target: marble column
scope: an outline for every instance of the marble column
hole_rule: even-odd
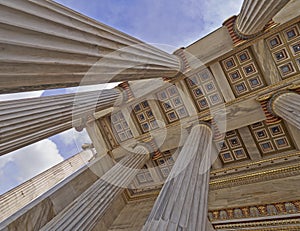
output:
[[[269,101],[268,108],[272,114],[279,117],[283,119],[295,127],[299,129],[300,129],[300,95],[295,92],[291,92],[287,91],[285,92],[281,92],[274,95],[273,96]]]
[[[212,130],[208,125],[204,124],[194,125],[176,161],[174,166],[161,191],[147,220],[143,228],[143,231],[174,231],[179,230],[196,231],[206,231],[208,223],[207,215],[208,209],[207,203],[208,199],[210,160],[212,152],[217,151],[213,148],[212,141]]]
[[[68,207],[59,214],[43,227],[39,230],[65,230],[63,231],[70,230],[74,231],[77,230],[86,230],[84,231],[92,230],[94,227],[104,215],[114,199],[121,195],[125,187],[129,185],[139,170],[146,162],[149,158],[149,152],[146,147],[139,145],[134,148],[133,153],[126,156],[83,193]]]
[[[0,102],[0,127],[1,131],[0,136],[0,156],[43,139],[67,130],[80,123],[82,115],[99,111],[112,106],[117,102],[122,100],[122,95],[119,89],[108,89],[110,90],[105,90],[72,94],[59,95],[8,101]]]
[[[177,76],[181,69],[181,62],[177,55],[170,54],[128,35],[67,8],[50,0],[16,0],[12,1],[0,0],[0,31],[1,37],[0,46],[1,50],[0,63],[0,93],[5,93],[74,86],[81,84],[94,84],[151,78],[167,77],[171,78]]]
[[[241,11],[236,20],[235,25],[235,29],[237,33],[242,39],[246,39],[251,38],[255,36],[259,33],[263,31],[264,28],[272,19],[290,0],[244,0]]]

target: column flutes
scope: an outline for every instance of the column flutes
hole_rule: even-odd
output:
[[[251,38],[255,36],[259,33],[263,31],[264,28],[272,19],[290,0],[244,0],[241,11],[239,15],[236,20],[235,27],[236,32],[242,39],[246,39]]]
[[[134,153],[126,156],[83,193],[67,208],[54,218],[40,230],[55,230],[59,231],[72,230],[72,231],[79,230],[92,230],[99,221],[113,201],[115,199],[122,193],[124,189],[133,179],[138,171],[146,162],[149,158],[149,150],[143,146],[139,145],[134,148]]]
[[[82,84],[94,84],[151,78],[167,77],[171,78],[176,76],[180,71],[180,61],[176,55],[170,54],[114,29],[71,10],[50,0],[15,0],[11,1],[0,0],[0,30],[1,38],[0,45],[1,49],[0,64],[0,93],[5,93],[75,86]]]
[[[166,181],[143,228],[143,231],[158,231],[191,230],[207,231],[207,207],[209,183],[209,173],[211,152],[216,151],[212,146],[212,130],[207,124],[200,124],[193,127],[175,163],[169,176]]]
[[[272,114],[279,117],[283,119],[297,128],[300,129],[300,95],[295,92],[290,92],[286,91],[288,92],[284,92],[276,94],[270,99],[268,108]]]
[[[62,95],[33,98],[0,102],[0,127],[1,131],[0,136],[0,155],[13,151],[38,141],[69,129],[76,125],[77,122],[80,123],[81,117],[88,114],[111,107],[122,97],[120,90],[116,89],[105,90]]]

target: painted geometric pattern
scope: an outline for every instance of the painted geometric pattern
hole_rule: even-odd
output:
[[[211,107],[219,104],[223,102],[224,101],[215,82],[214,78],[209,69],[205,69],[192,76],[185,79],[185,80],[192,95],[197,105],[197,107],[200,112]]]
[[[159,175],[161,179],[166,179],[168,176],[175,162],[172,156],[173,153],[174,155],[175,150],[170,150],[172,151],[167,151],[160,153],[162,154],[160,158],[156,160],[149,160],[153,163],[150,165],[154,166],[154,171]],[[154,182],[154,180],[146,164],[138,173],[135,178],[135,183],[136,181],[137,185],[146,184]]]
[[[157,122],[149,105],[148,101],[143,101],[140,103],[135,105],[132,109],[137,120],[143,133],[145,133],[151,130],[158,128],[158,126]]]
[[[259,68],[254,59],[250,49],[248,48],[239,52],[234,55],[227,58],[221,62],[223,68],[226,74],[226,76],[235,95],[237,97],[241,96],[253,91],[261,88],[265,86],[265,83],[261,74]]]
[[[266,39],[266,42],[272,54],[273,59],[279,71],[282,78],[287,78],[300,71],[300,24],[295,24],[290,27]]]
[[[238,131],[239,130],[231,130],[233,131],[226,132],[226,135],[223,141],[218,142],[218,147],[219,145],[220,151],[219,156],[220,156],[223,163],[230,163],[236,161],[249,159],[248,153],[246,149]]]
[[[133,137],[133,135],[128,125],[122,112],[119,111],[111,115],[111,121],[114,132],[119,141],[122,142],[129,139]]]
[[[159,166],[160,172],[163,178],[167,178],[175,162],[172,156],[172,155],[171,151],[164,151],[166,152],[162,152],[162,157],[158,158],[160,159],[155,160],[155,165],[158,166]]]
[[[277,152],[280,152],[294,149],[294,146],[289,136],[283,123],[284,122],[280,122],[273,124],[267,124],[264,122],[259,122],[249,126],[250,129],[259,150],[260,150],[261,154],[273,154]]]
[[[177,87],[174,85],[171,86],[158,93],[157,94],[158,99],[163,110],[170,124],[171,123],[177,121],[180,119],[188,116],[188,113],[180,96]]]
[[[210,221],[221,220],[235,219],[260,217],[271,216],[291,214],[295,214],[300,212],[300,201],[291,201],[289,202],[279,202],[272,204],[264,204],[260,205],[246,206],[238,208],[225,208],[227,209],[209,211],[208,216],[210,220]]]
[[[104,117],[100,119],[99,118],[100,125],[105,133],[107,138],[108,138],[109,142],[113,148],[117,147],[119,146],[119,142],[114,134],[115,133],[116,135],[116,132],[113,132],[111,126],[111,120],[109,116],[105,117]]]
[[[153,179],[146,165],[140,170],[139,171],[137,175],[136,174],[136,179],[138,183],[139,184],[143,184],[151,182],[153,182]]]

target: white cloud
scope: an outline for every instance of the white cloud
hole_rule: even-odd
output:
[[[77,132],[74,128],[72,129],[71,129],[56,135],[50,138],[53,142],[55,142],[59,149],[60,153],[64,158],[68,158],[82,151],[82,145],[85,143],[91,143],[91,141],[85,129],[81,132]]]
[[[41,91],[25,92],[16,93],[6,94],[0,94],[0,101],[14,100],[28,98],[40,97],[44,91],[42,89]]]
[[[0,182],[4,182],[4,185],[1,184],[0,194],[10,188],[14,187],[23,182],[30,179],[36,175],[63,161],[63,157],[61,156],[55,143],[47,139],[35,143],[24,148],[23,148],[0,157]]]
[[[71,1],[73,0],[56,0],[102,22],[149,43],[160,44],[168,44],[174,47],[179,48],[183,46],[187,46],[191,43],[206,35],[221,26],[224,21],[231,16],[240,12],[243,0],[177,0],[173,1],[167,0],[154,1],[148,0],[134,0],[130,3],[122,1],[96,0],[88,4],[83,0]],[[165,49],[167,52],[171,49]]]
[[[62,144],[68,145],[73,144],[71,143],[75,142],[77,146],[81,149],[81,145],[85,143],[90,143],[91,141],[85,129],[81,132],[77,132],[74,128],[71,129],[66,131],[59,134],[58,135],[59,139],[64,143]]]
[[[129,13],[135,9],[135,16],[131,16],[132,22],[128,22],[133,25],[130,33],[141,38],[147,42],[150,42],[168,44],[177,48],[187,46],[218,28],[221,27],[223,22],[228,18],[239,13],[243,0],[227,0],[226,2],[223,0],[181,0],[171,1],[163,0],[161,1],[144,1],[145,9],[139,10],[136,5],[132,7],[133,9],[128,9]]]

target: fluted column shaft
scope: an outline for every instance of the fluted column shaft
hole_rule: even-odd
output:
[[[212,132],[210,127],[204,124],[200,124],[193,127],[190,134],[187,139],[170,174],[165,183],[144,226],[143,231],[173,231],[180,230],[195,231],[193,230],[203,231],[207,231],[207,204],[208,198],[209,178],[210,160],[212,149]]]
[[[250,38],[263,31],[264,28],[272,19],[290,0],[244,0],[241,11],[236,21],[235,28],[237,33],[243,38]]]
[[[63,231],[70,230],[74,231],[77,230],[86,230],[84,231],[92,230],[104,214],[111,204],[114,199],[117,198],[124,189],[133,179],[138,171],[146,162],[149,158],[149,152],[145,147],[138,145],[134,150],[134,154],[131,154],[125,157],[113,167],[87,190],[83,193],[67,208],[58,215],[40,230],[65,230]]]
[[[121,92],[116,89],[106,90],[89,92],[85,92],[74,94],[70,94],[33,98],[28,99],[0,102],[0,127],[1,131],[0,136],[0,156],[43,139],[59,133],[69,129],[76,125],[82,115],[95,112],[113,106],[118,98],[121,99]]]
[[[277,116],[283,119],[297,128],[300,129],[300,95],[294,92],[284,92],[273,96],[269,102],[269,108],[271,112],[272,113]]]
[[[0,63],[0,93],[16,92],[41,89],[75,86],[81,84],[90,84],[163,77],[175,77],[180,70],[180,62],[177,56],[165,52],[114,29],[71,10],[50,0],[15,0],[11,1],[0,0],[0,31],[1,37],[0,46],[1,50]]]

